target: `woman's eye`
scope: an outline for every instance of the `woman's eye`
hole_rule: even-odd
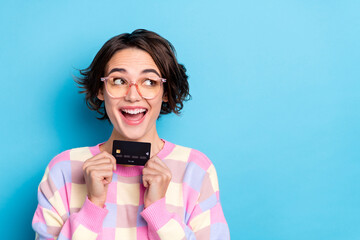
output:
[[[113,81],[115,85],[123,85],[127,82],[120,78],[116,79],[113,80]]]
[[[156,81],[155,80],[147,79],[144,81],[144,85],[148,86],[152,86],[156,85]]]

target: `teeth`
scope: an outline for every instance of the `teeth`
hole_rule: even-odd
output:
[[[146,109],[122,109],[122,111],[126,112],[124,113],[132,114],[136,114],[141,113],[146,111]]]

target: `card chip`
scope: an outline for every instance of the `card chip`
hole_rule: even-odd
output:
[[[116,153],[120,153],[122,151],[120,149],[116,149]]]

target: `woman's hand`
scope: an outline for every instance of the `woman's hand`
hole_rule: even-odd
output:
[[[104,206],[106,199],[108,187],[108,184],[112,181],[113,171],[116,170],[116,159],[110,154],[104,151],[85,161],[83,165],[83,171],[88,192],[88,197],[91,202],[98,206],[102,208]]]
[[[156,201],[164,197],[166,193],[167,189],[172,177],[171,170],[156,156],[154,156],[148,160],[144,167],[142,172],[143,174],[143,184],[146,189],[144,195],[144,209],[150,205]]]

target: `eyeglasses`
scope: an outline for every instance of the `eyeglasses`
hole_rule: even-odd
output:
[[[162,84],[166,82],[166,79],[162,78],[147,78],[139,79],[136,83],[132,83],[128,81],[123,77],[104,77],[100,80],[104,82],[107,93],[113,98],[121,98],[126,96],[133,85],[136,87],[138,93],[145,99],[153,99],[159,94]]]

